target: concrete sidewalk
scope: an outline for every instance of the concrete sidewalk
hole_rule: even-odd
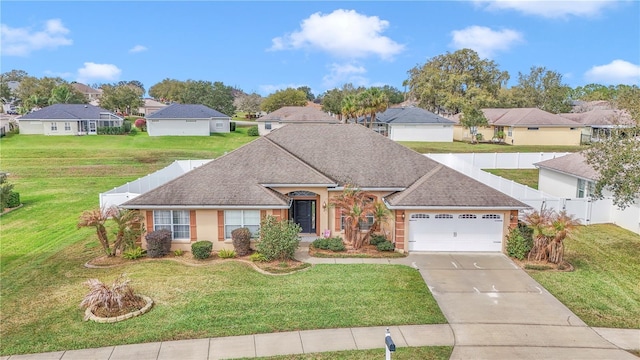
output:
[[[389,326],[391,335],[397,347],[416,346],[454,346],[453,359],[622,359],[637,360],[638,358],[621,349],[640,351],[640,330],[590,328],[503,254],[412,254],[406,257],[393,259],[351,258],[309,258],[308,249],[303,247],[295,254],[299,260],[315,264],[398,264],[411,266],[419,270],[450,324],[429,325]],[[198,339],[112,346],[100,348],[0,357],[0,360],[92,360],[118,360],[122,359],[149,360],[173,359],[204,360],[261,357],[292,354],[307,354],[330,351],[380,349],[380,359],[384,356],[385,327],[368,327],[298,331],[230,337]],[[531,319],[524,324],[523,319]]]

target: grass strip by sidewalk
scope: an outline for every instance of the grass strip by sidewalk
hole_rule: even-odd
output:
[[[385,357],[385,348],[380,349],[356,350],[306,354],[289,355],[254,358],[250,358],[255,360],[347,360],[358,360],[381,359]],[[392,355],[392,359],[397,360],[446,360],[450,358],[453,348],[448,346],[432,347],[398,347]],[[242,360],[248,360],[248,357]]]

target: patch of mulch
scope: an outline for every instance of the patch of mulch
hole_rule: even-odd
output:
[[[99,306],[93,309],[92,310],[93,314],[99,317],[108,318],[115,317],[123,315],[140,310],[146,306],[146,301],[141,297],[135,295],[135,298],[124,302],[122,308],[114,309],[110,309],[103,306]]]
[[[335,252],[330,250],[317,249],[312,246],[309,246],[309,256],[328,258],[332,257],[343,258],[353,257],[360,258],[391,258],[406,257],[406,254],[393,251],[379,251],[375,245],[363,245],[361,248],[356,250],[352,248],[344,251]]]
[[[527,259],[521,260],[514,258],[510,259],[515,263],[521,268],[528,271],[543,271],[566,272],[570,272],[575,270],[572,264],[564,260],[561,264],[556,264],[544,261],[528,260]]]

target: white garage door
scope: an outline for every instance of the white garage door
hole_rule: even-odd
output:
[[[423,214],[412,214],[409,220],[409,251],[502,251],[502,244],[503,216],[499,214],[475,214],[425,213]]]

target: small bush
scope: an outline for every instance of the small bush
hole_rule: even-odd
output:
[[[221,259],[235,258],[236,256],[236,252],[233,250],[227,249],[223,249],[218,252],[218,257],[223,258]]]
[[[124,133],[129,133],[132,128],[132,125],[130,120],[124,120],[123,123],[122,129]]]
[[[141,258],[145,256],[145,250],[140,247],[136,247],[123,251],[122,256],[125,259],[129,260],[133,260]]]
[[[393,251],[394,249],[394,244],[387,240],[384,241],[379,243],[376,246],[379,252],[380,251]]]
[[[257,251],[263,254],[269,261],[278,260],[287,260],[293,258],[296,250],[299,246],[299,235],[301,228],[299,225],[289,220],[284,220],[278,221],[274,216],[266,216],[261,222],[260,234],[261,238],[257,245]]]
[[[250,136],[259,136],[259,133],[258,126],[251,126],[247,131],[247,135]]]
[[[152,258],[156,258],[161,257],[170,253],[171,244],[172,236],[171,231],[166,229],[149,232],[145,237],[147,244],[147,255]]]
[[[191,248],[192,252],[194,258],[199,259],[206,259],[210,257],[213,246],[213,242],[204,240],[202,241],[198,241],[192,244]]]
[[[264,262],[268,261],[266,257],[262,254],[258,252],[251,254],[250,257],[249,257],[252,262]]]
[[[110,287],[103,283],[97,279],[90,279],[84,283],[91,289],[79,305],[83,308],[89,308],[93,310],[100,308],[104,309],[108,313],[115,313],[120,309],[125,308],[137,302],[137,297],[129,284],[130,282],[123,273],[120,277],[118,277]]]
[[[533,244],[532,238],[523,236],[520,226],[510,229],[510,231],[506,238],[507,242],[506,247],[507,254],[511,257],[522,260],[526,257],[532,248]]]
[[[388,240],[386,238],[384,235],[372,235],[370,239],[370,244],[376,246],[380,243]]]
[[[334,252],[337,252],[346,250],[346,249],[342,240],[340,237],[335,237],[331,238],[327,238],[327,241],[328,249]]]
[[[20,204],[20,194],[17,192],[11,192],[8,197],[7,206],[9,208],[14,208],[19,206]]]
[[[129,132],[127,133],[131,136],[134,136],[138,134],[138,129],[136,128],[131,128]]]
[[[326,238],[319,238],[315,240],[314,240],[311,245],[315,248],[318,249],[328,250],[328,239]]]
[[[134,123],[135,127],[139,129],[141,131],[146,131],[146,120],[143,118],[137,118]]]
[[[182,256],[184,255],[184,251],[181,249],[177,249],[173,252],[174,256]]]
[[[251,237],[252,235],[249,229],[245,227],[239,228],[232,231],[231,235],[234,248],[238,256],[244,256],[248,255],[251,251],[250,244],[251,246]]]

